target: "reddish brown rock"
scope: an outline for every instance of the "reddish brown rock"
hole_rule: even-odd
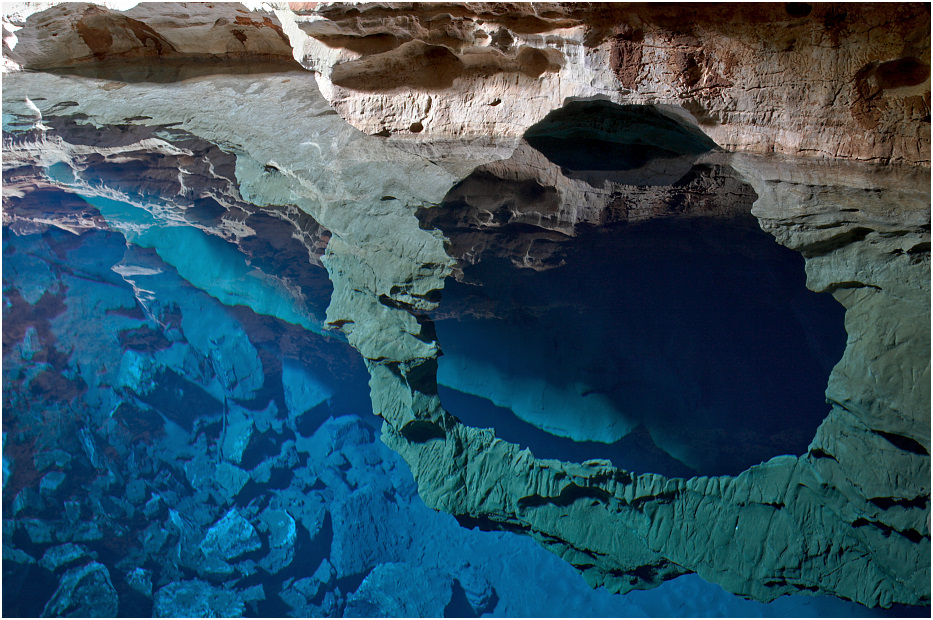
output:
[[[325,4],[295,7],[293,43],[301,42],[303,65],[319,72],[322,90],[343,117],[367,133],[403,137],[464,137],[494,134],[515,137],[570,98],[602,97],[618,103],[666,103],[688,111],[709,136],[725,149],[930,166],[929,6],[918,4],[674,4],[437,4],[397,3],[365,5]],[[428,45],[437,62],[419,55],[402,67],[397,59]],[[537,51],[530,63],[521,61]]]

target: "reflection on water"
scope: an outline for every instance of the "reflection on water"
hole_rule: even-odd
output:
[[[302,325],[279,300],[292,290],[269,285],[280,280],[299,284],[312,327],[319,326],[330,289],[323,268],[306,263],[277,264],[258,240],[248,241],[246,258],[238,247],[193,228],[132,227],[148,218],[131,206],[92,198],[80,208],[93,212],[101,229],[75,234],[51,227],[22,235],[3,229],[3,297],[4,615],[271,616],[367,615],[377,608],[399,616],[575,616],[704,615],[865,615],[870,611],[833,598],[784,598],[768,605],[741,600],[691,574],[650,591],[620,596],[589,588],[573,568],[526,537],[461,528],[453,517],[425,508],[405,463],[378,440],[378,420],[370,414],[368,379],[361,357],[340,338]],[[565,356],[565,369],[580,356],[571,345],[582,342],[614,364],[622,363],[611,347],[594,348],[609,332],[638,340],[639,330],[613,328],[613,317],[583,316],[575,301],[585,299],[641,305],[644,313],[657,313],[659,301],[624,292],[659,286],[633,275],[616,291],[607,275],[599,290],[547,298],[533,276],[546,276],[550,290],[569,290],[570,282],[556,270],[518,276],[515,294],[528,296],[528,311],[517,323],[533,336],[535,322],[550,324],[576,312],[566,332],[551,344],[527,340],[531,347],[553,346]],[[640,443],[639,462],[651,469],[688,473],[686,467],[644,442],[651,418],[645,416],[636,431],[622,440],[629,449]],[[587,245],[605,253],[604,261],[635,260],[642,246],[616,244],[594,232]],[[668,303],[685,304],[687,276],[670,273]],[[270,225],[263,231],[270,248],[288,248],[289,228]],[[48,218],[80,199],[48,191]],[[465,410],[502,414],[479,398],[461,395]],[[487,342],[486,361],[499,364],[504,341]],[[460,333],[456,329],[440,339],[453,352]],[[514,424],[515,440],[531,441],[534,434]],[[670,270],[694,256],[686,245]],[[456,411],[455,392],[442,392],[445,403]],[[610,373],[591,367],[594,385]],[[420,586],[400,590],[399,574]],[[456,301],[457,286],[452,286],[444,304]],[[492,278],[488,292],[505,285]]]
[[[190,58],[160,58],[158,63],[143,63],[133,60],[110,60],[101,62],[80,64],[74,66],[47,70],[48,72],[85,78],[129,83],[142,82],[165,84],[217,75],[252,75],[275,74],[285,71],[301,69],[297,62],[285,60],[263,59],[232,60],[219,57],[206,55],[194,61]]]
[[[830,371],[842,354],[846,339],[843,308],[829,296],[807,291],[802,256],[777,244],[750,215],[730,218],[670,219],[584,230],[561,244],[563,266],[542,270],[520,269],[504,258],[488,258],[463,269],[463,282],[449,281],[438,311],[437,332],[444,354],[439,361],[439,382],[448,388],[487,399],[510,412],[471,407],[454,392],[441,392],[446,408],[470,425],[502,429],[506,438],[518,419],[556,436],[577,440],[576,446],[525,430],[511,438],[540,457],[565,459],[608,458],[621,468],[676,476],[734,474],[779,454],[803,454],[828,409],[823,395]]]

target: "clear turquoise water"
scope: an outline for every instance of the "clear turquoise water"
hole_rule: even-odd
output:
[[[737,598],[691,574],[652,590],[620,596],[589,588],[571,567],[526,537],[461,528],[452,517],[424,507],[405,464],[382,444],[368,398],[368,377],[360,357],[339,337],[320,329],[329,289],[325,271],[308,264],[298,293],[284,285],[272,262],[257,272],[233,245],[188,226],[137,230],[150,216],[129,205],[92,199],[111,227],[77,235],[55,229],[21,236],[3,229],[3,526],[4,616],[36,616],[54,609],[115,610],[120,616],[197,615],[196,596],[210,597],[212,613],[260,616],[365,614],[377,600],[397,615],[509,616],[862,616],[875,612],[831,597],[785,597],[767,605]],[[732,316],[705,309],[712,324],[760,324],[763,301]],[[458,338],[482,338],[483,326],[439,326],[440,341],[453,352]],[[638,305],[660,290],[651,278],[626,271],[643,290],[633,299],[616,290],[613,303]],[[566,354],[569,341],[612,323],[608,316],[574,325],[555,346]],[[556,272],[543,283],[528,281],[526,290],[533,298],[567,285]],[[480,399],[442,391],[445,404],[463,416]],[[644,468],[683,467],[664,452],[639,455]],[[676,285],[667,279],[667,291],[679,301],[694,275],[684,274]],[[484,349],[477,345],[496,364],[508,339]],[[567,318],[546,312],[536,319],[547,325]],[[107,579],[78,581],[90,569]],[[584,373],[583,357],[564,366]],[[557,455],[581,458],[566,447],[557,446]],[[765,412],[748,427],[764,428]],[[176,595],[181,584],[190,589],[188,599]],[[416,588],[391,577],[406,574]],[[602,300],[605,288],[591,294]]]

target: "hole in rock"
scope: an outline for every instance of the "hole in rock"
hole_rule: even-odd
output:
[[[812,5],[808,3],[789,2],[785,4],[785,8],[789,16],[793,18],[800,18],[808,16],[812,11]]]
[[[622,106],[599,100],[595,101],[575,101],[547,115],[543,120],[529,128],[525,135],[526,142],[552,162],[571,171],[625,171],[643,168],[651,162],[665,164],[670,160],[685,156],[693,156],[716,148],[715,144],[698,129],[686,126],[659,109],[650,106],[628,105]],[[651,176],[642,171],[637,179],[642,183],[652,184]]]
[[[734,474],[779,454],[803,454],[828,409],[824,394],[829,374],[845,348],[844,309],[828,295],[806,289],[803,256],[777,244],[749,212],[756,195],[727,168],[695,161],[700,140],[677,151],[671,137],[690,133],[661,117],[626,111],[608,119],[570,117],[570,123],[616,128],[612,143],[602,139],[601,148],[625,150],[634,135],[645,142],[636,159],[665,143],[668,154],[639,161],[639,170],[602,171],[574,152],[573,131],[558,123],[549,132],[563,135],[562,163],[541,164],[541,151],[519,147],[512,159],[481,168],[452,190],[439,208],[421,210],[422,226],[442,229],[461,271],[446,283],[434,320],[443,355],[438,362],[438,388],[443,406],[469,426],[494,428],[500,437],[531,449],[536,457],[576,461],[602,457],[625,469],[673,476]],[[544,188],[524,203],[521,189],[533,179]],[[625,118],[636,134],[628,133],[614,121]],[[585,191],[603,195],[581,205]],[[483,214],[503,213],[492,225]],[[614,161],[631,161],[624,152]],[[579,167],[566,171],[567,159]]]

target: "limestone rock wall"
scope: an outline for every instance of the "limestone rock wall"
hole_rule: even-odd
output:
[[[497,135],[514,137],[570,99],[605,98],[617,103],[664,104],[682,111],[722,147],[729,150],[929,165],[930,133],[929,6],[918,4],[699,4],[695,5],[534,3],[347,4],[321,3],[277,11],[303,65],[316,71],[322,92],[346,120],[367,133],[402,138]]]
[[[251,59],[290,60],[292,56],[291,46],[279,23],[269,15],[253,13],[237,3],[141,3],[126,11],[113,10],[92,3],[70,3],[56,5],[25,21],[16,33],[15,57],[25,69],[43,69],[73,67],[91,62],[141,60],[160,62],[180,58],[202,57],[202,61],[210,60]]]

